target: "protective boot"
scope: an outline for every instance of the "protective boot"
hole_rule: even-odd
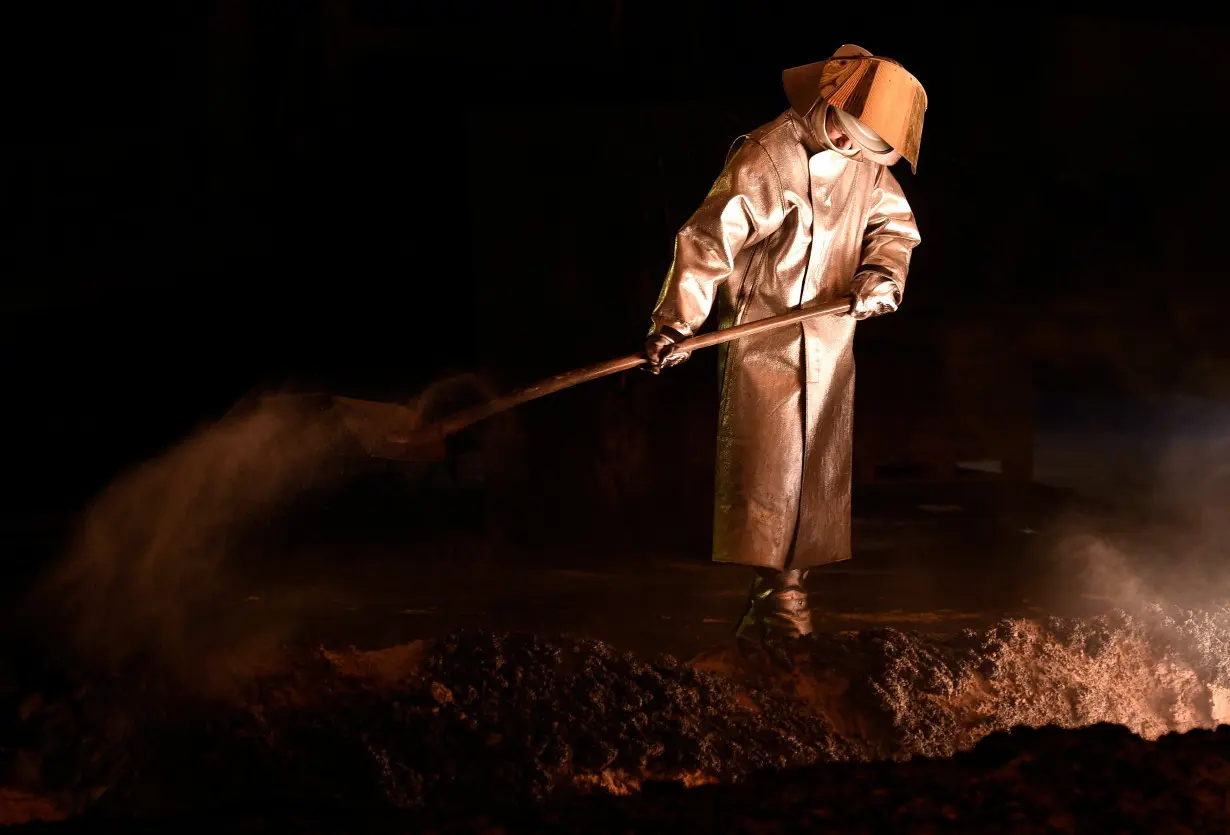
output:
[[[807,595],[804,585],[807,569],[780,571],[772,569],[757,569],[757,574],[752,583],[744,613],[736,630],[736,638],[757,642],[774,639],[803,637],[813,632]]]

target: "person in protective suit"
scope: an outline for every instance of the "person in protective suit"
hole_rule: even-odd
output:
[[[687,360],[688,354],[673,347],[702,327],[716,300],[723,328],[851,296],[850,315],[823,317],[723,344],[719,357],[721,385],[713,560],[756,567],[747,606],[736,633],[741,637],[802,636],[813,631],[804,583],[809,568],[850,558],[852,425],[854,383],[853,338],[856,321],[896,310],[901,301],[912,251],[921,241],[911,208],[889,167],[904,157],[916,169],[927,97],[921,84],[897,62],[846,44],[827,60],[784,71],[783,81],[790,108],[778,118],[737,140],[707,198],[676,235],[673,261],[653,313],[645,353],[653,374]]]

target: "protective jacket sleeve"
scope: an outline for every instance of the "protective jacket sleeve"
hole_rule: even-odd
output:
[[[778,174],[766,150],[756,140],[748,139],[735,150],[703,203],[676,235],[673,260],[652,315],[654,333],[668,326],[690,337],[704,323],[714,303],[718,287],[733,275],[738,255],[775,232],[783,223],[784,203]]]
[[[903,192],[893,174],[885,166],[872,193],[862,252],[861,265],[856,276],[854,291],[858,292],[862,284],[873,281],[891,280],[896,286],[898,300],[903,295],[912,252],[921,240],[913,213]]]

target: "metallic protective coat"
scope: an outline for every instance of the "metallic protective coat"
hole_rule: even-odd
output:
[[[706,320],[716,301],[722,328],[837,299],[867,281],[891,280],[903,292],[912,249],[921,241],[911,210],[895,178],[885,166],[819,149],[810,130],[793,109],[741,139],[708,196],[676,236],[674,260],[653,313],[654,330],[669,326],[690,337]],[[849,316],[830,316],[724,344],[720,352],[721,388],[713,558],[718,561],[777,568],[803,568],[850,558],[850,503],[854,377],[852,342],[857,320]]]

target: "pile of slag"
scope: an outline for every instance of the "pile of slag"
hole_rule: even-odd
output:
[[[752,656],[725,649],[703,654],[692,665],[743,681],[755,681],[805,701],[813,713],[830,721],[844,743],[862,759],[948,756],[971,747],[986,734],[1019,726],[1055,725],[1068,728],[1111,722],[1149,739],[1168,732],[1214,727],[1230,717],[1230,610],[1200,613],[1150,606],[1131,616],[1122,611],[1093,620],[1048,619],[1043,622],[1008,619],[987,630],[967,630],[952,636],[930,636],[887,630],[827,634]]]
[[[289,653],[279,668],[248,677],[226,696],[209,696],[156,676],[43,678],[36,689],[26,680],[0,689],[0,760],[8,790],[41,799],[61,811],[152,817],[343,810],[368,814],[408,813],[440,820],[565,801],[583,794],[632,794],[647,781],[685,786],[746,781],[763,772],[839,763],[821,772],[829,793],[870,792],[880,783],[906,798],[910,772],[904,765],[854,766],[861,761],[947,756],[974,746],[986,735],[1023,725],[1071,728],[1109,721],[1151,740],[1164,733],[1218,725],[1225,709],[1230,613],[1192,614],[1155,609],[1090,622],[1008,620],[989,630],[939,637],[885,630],[823,635],[749,654],[723,648],[684,664],[667,657],[643,661],[594,640],[469,632],[376,652],[314,650]],[[977,770],[983,757],[960,767]],[[793,786],[816,778],[791,777]]]
[[[945,759],[918,758],[900,764],[820,764],[784,772],[759,773],[738,784],[708,785],[685,792],[676,786],[647,784],[644,791],[630,797],[592,796],[562,803],[530,815],[476,816],[452,824],[452,831],[550,832],[839,832],[846,833],[923,832],[1051,833],[1062,832],[1224,832],[1230,828],[1230,727],[1167,735],[1150,742],[1117,725],[1102,724],[1074,730],[1021,728],[984,737],[973,750]]]

